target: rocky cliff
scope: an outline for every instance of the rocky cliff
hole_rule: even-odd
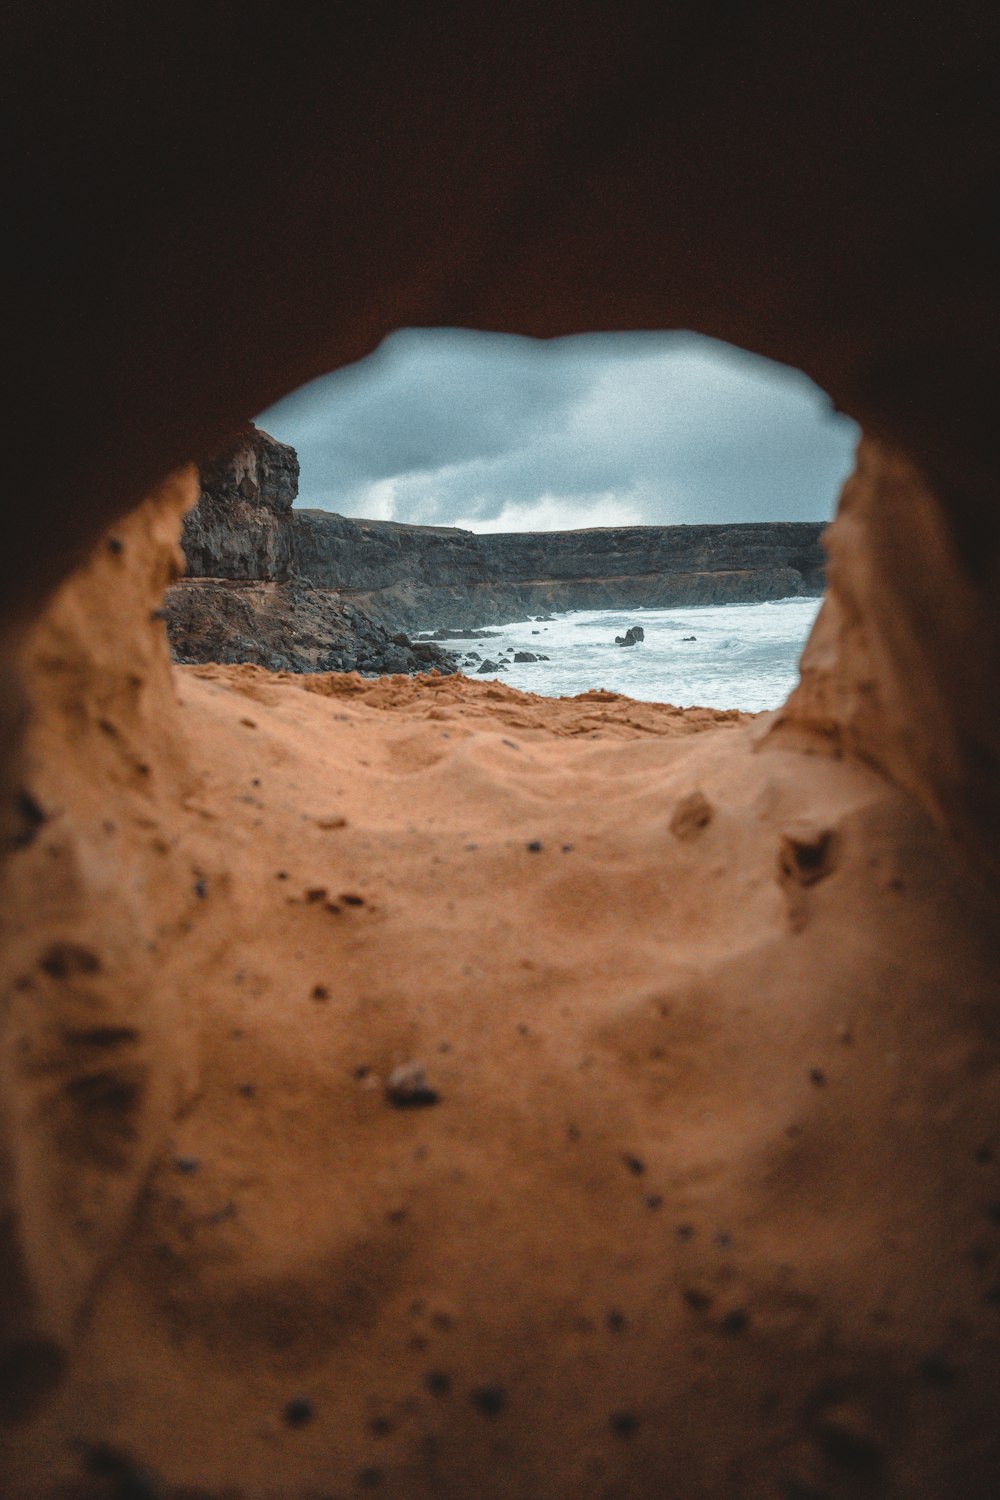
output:
[[[293,536],[290,510],[298,492],[299,464],[295,450],[248,423],[237,432],[213,460],[200,466],[200,501],[184,518],[182,544],[190,575],[230,579],[285,581],[291,572]]]
[[[542,612],[586,608],[662,607],[761,601],[798,594],[821,595],[824,581],[821,523],[753,523],[729,525],[647,526],[478,535],[453,529],[356,520],[317,510],[298,510],[292,515],[294,566],[314,584],[347,593],[393,628],[459,627],[507,622]]]
[[[292,510],[299,469],[294,450],[249,426],[220,458],[202,470],[202,499],[186,519],[183,540],[190,576],[272,584],[295,577],[318,592],[333,591],[391,631],[504,623],[542,612],[580,608],[660,607],[745,602],[823,592],[821,523],[753,523],[729,525],[643,526],[479,535],[456,529],[354,519],[315,509]]]
[[[356,671],[379,674],[455,671],[453,657],[437,646],[413,642],[334,588],[312,587],[297,577],[292,506],[298,490],[299,465],[295,451],[249,423],[239,429],[211,462],[201,464],[199,502],[184,516],[182,540],[189,576],[166,590],[163,612],[174,660],[183,663],[248,663],[279,671]]]

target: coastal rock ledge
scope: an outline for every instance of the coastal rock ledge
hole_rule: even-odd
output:
[[[476,534],[461,529],[353,519],[318,509],[292,509],[298,486],[298,461],[294,450],[248,424],[223,455],[201,469],[201,498],[185,519],[183,539],[189,578],[167,594],[166,621],[179,660],[255,661],[262,665],[302,670],[350,669],[395,671],[454,670],[453,659],[442,651],[434,661],[413,656],[410,644],[389,638],[402,632],[504,624],[569,609],[621,609],[757,602],[797,595],[820,596],[824,587],[823,523],[793,522],[591,528],[570,531]],[[352,652],[351,635],[364,625],[365,650]],[[268,641],[264,657],[253,645],[256,638]]]

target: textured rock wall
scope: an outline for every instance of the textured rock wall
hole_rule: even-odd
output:
[[[274,583],[296,575],[316,588],[348,595],[374,620],[394,631],[500,623],[554,610],[748,602],[822,592],[824,568],[820,523],[770,523],[692,526],[593,528],[570,531],[479,535],[457,529],[355,519],[316,509],[291,510],[299,480],[295,451],[250,425],[219,459],[201,468],[202,491],[198,506],[186,517],[182,539],[190,576]],[[186,599],[189,615],[200,597],[193,592]]]
[[[709,1213],[691,1246],[694,1291],[748,1299],[750,1326],[701,1330],[692,1351],[707,1421],[696,1429],[677,1395],[683,1364],[666,1306],[676,1217],[642,1211],[657,1254],[657,1296],[636,1319],[616,1295],[639,1247],[638,1218],[608,1218],[594,1185],[572,1216],[536,1174],[565,1159],[524,1124],[562,1106],[559,1069],[603,1055],[606,1024],[573,1042],[529,1036],[524,1056],[544,1059],[532,1091],[513,1035],[488,1089],[483,1141],[526,1145],[495,1165],[475,1147],[455,1165],[491,1186],[474,1255],[453,1239],[476,1219],[402,1147],[404,1202],[415,1199],[414,1261],[429,1254],[448,1279],[418,1335],[443,1361],[455,1334],[455,1272],[469,1268],[502,1318],[517,1368],[538,1344],[545,1358],[509,1429],[411,1383],[391,1415],[432,1410],[422,1455],[430,1494],[555,1491],[985,1499],[996,1495],[996,1023],[995,932],[956,865],[996,856],[998,733],[997,285],[985,211],[995,148],[996,6],[977,0],[913,24],[912,5],[745,5],[720,22],[712,9],[639,4],[476,7],[455,17],[401,6],[327,7],[306,35],[274,4],[238,28],[225,8],[149,8],[94,7],[8,7],[13,159],[9,342],[19,353],[6,491],[13,498],[0,563],[4,829],[19,829],[5,853],[2,1150],[3,1390],[18,1403],[70,1361],[96,1404],[85,1431],[129,1445],[112,1387],[131,1355],[140,1424],[164,1407],[177,1495],[199,1489],[221,1438],[237,1431],[241,1447],[217,1486],[289,1495],[289,1467],[331,1435],[352,1458],[374,1407],[325,1431],[285,1432],[240,1383],[279,1358],[300,1390],[303,1366],[285,1334],[295,1315],[335,1360],[325,1391],[381,1394],[406,1365],[410,1288],[390,1308],[378,1385],[345,1381],[343,1352],[368,1342],[368,1304],[352,1295],[365,1268],[394,1277],[396,1225],[359,1219],[380,1184],[367,1143],[351,1145],[323,1066],[310,1112],[294,1065],[279,1074],[274,1119],[246,1159],[242,1118],[220,1157],[256,1184],[277,1159],[294,1206],[236,1291],[227,1259],[204,1257],[230,1321],[208,1323],[209,1356],[228,1359],[216,1384],[191,1384],[184,1361],[207,1321],[183,1271],[191,1244],[154,1239],[114,1267],[114,1248],[181,1083],[178,995],[199,1015],[205,983],[235,970],[238,947],[291,931],[296,907],[252,911],[239,940],[207,934],[197,876],[158,823],[161,790],[185,784],[186,722],[170,701],[153,585],[159,551],[131,536],[58,593],[52,625],[78,612],[82,635],[45,626],[16,686],[17,641],[97,541],[168,473],[304,380],[363,356],[397,326],[462,325],[547,337],[593,329],[691,327],[801,367],[873,436],[836,528],[830,597],[780,733],[818,755],[734,752],[731,788],[758,776],[744,822],[716,795],[725,853],[662,880],[668,804],[657,794],[624,813],[653,855],[648,892],[611,864],[600,901],[574,891],[580,930],[625,906],[643,920],[610,977],[619,992],[637,953],[663,954],[641,996],[653,1004],[673,977],[690,989],[662,1055],[663,1011],[613,1021],[628,1072],[567,1126],[606,1125],[620,1100],[632,1150],[677,1141],[685,1187]],[[889,768],[959,838],[954,861],[902,797],[874,831],[823,797],[833,778],[861,778],[855,755]],[[732,986],[731,1027],[710,1055],[705,1020],[720,991],[699,935],[680,976],[672,925],[682,907],[696,923],[720,871],[732,869],[717,952]],[[590,1272],[589,1328],[602,1337],[615,1290],[610,1379],[595,1384],[592,1345],[568,1368],[581,1237],[609,1228]],[[176,1361],[154,1395],[144,1386],[149,1270],[179,1249],[180,1271],[156,1306],[190,1313],[161,1343]],[[609,1433],[619,1468],[568,1476],[564,1466],[621,1407],[627,1369],[651,1372],[639,1427]],[[40,1463],[7,1493],[57,1495],[159,1490],[114,1449],[90,1478],[46,1486]],[[385,941],[360,979],[359,1036],[400,1015],[390,980],[406,949]],[[113,1281],[132,1313],[94,1357],[75,1315]],[[776,851],[761,844],[763,821],[790,808],[775,769],[794,760],[806,828]],[[763,1197],[730,1244],[731,1174],[785,1202],[788,1243]],[[242,703],[199,779],[218,787],[252,729]],[[568,975],[567,1016],[598,969],[570,937],[550,971]],[[81,1413],[57,1395],[43,1460],[69,1459]],[[808,1051],[833,1045],[842,1066],[772,1075],[802,1026]],[[164,931],[200,930],[201,963],[162,975]],[[536,1205],[520,1239],[509,1236],[494,1200],[512,1184]],[[493,1329],[455,1361],[464,1382],[493,1381]],[[342,1253],[299,1251],[310,1219],[355,1235]],[[268,1057],[281,1065],[293,1021],[279,973]],[[384,1444],[388,1490],[417,1470],[399,1432]],[[514,970],[492,1013],[522,994],[534,1020],[534,975]],[[252,783],[247,750],[239,802],[216,795],[223,840]],[[784,964],[791,1004],[765,1036],[776,993],[772,961]],[[486,914],[511,915],[515,878],[488,889]],[[553,1442],[519,1460],[528,1411]],[[794,925],[779,944],[757,916],[759,900]],[[302,845],[301,792],[288,798],[287,848]],[[596,1389],[607,1406],[582,1432],[579,1393]],[[695,1115],[679,1125],[678,1094],[705,1087]],[[184,836],[214,825],[195,794]],[[551,1258],[553,1228],[573,1236],[565,1267]],[[450,916],[419,926],[447,948]],[[864,1309],[865,1343],[846,1337],[853,1309]],[[848,1269],[841,1309],[822,1295]],[[395,769],[413,773],[415,746],[402,744]],[[336,1152],[299,1176],[317,1142]],[[676,1443],[693,1444],[691,1468],[677,1471]],[[21,765],[25,700],[36,715]],[[757,1314],[772,1268],[782,1287]],[[449,847],[434,878],[456,879]],[[726,946],[752,923],[746,952]]]
[[[200,465],[201,494],[197,505],[185,518],[182,541],[190,575],[236,579],[264,579],[281,582],[288,578],[292,560],[291,508],[298,491],[299,464],[295,450],[248,423],[213,460]]]
[[[353,520],[322,511],[306,510],[293,512],[295,564],[299,572],[315,584],[357,594],[370,612],[399,629],[500,623],[551,610],[748,602],[822,592],[824,568],[820,523],[767,523],[735,525],[593,528],[572,531],[480,535],[449,529]]]
[[[153,1150],[191,1083],[185,1027],[179,1017],[184,988],[162,971],[161,950],[182,933],[198,902],[184,857],[160,827],[166,810],[191,793],[197,782],[187,762],[159,606],[165,587],[183,567],[177,539],[181,513],[198,494],[193,470],[175,477],[99,542],[86,566],[63,585],[24,645],[22,663],[29,686],[30,725],[19,767],[17,846],[0,869],[0,988],[5,998],[0,1067],[0,1240],[5,1292],[0,1317],[0,1422],[23,1415],[60,1371],[83,1305],[129,1218]]]
[[[1000,872],[1000,854],[990,830],[1000,826],[1000,624],[995,603],[1000,594],[1000,555],[985,549],[973,568],[962,554],[960,536],[924,472],[896,448],[869,437],[860,443],[856,469],[844,487],[836,520],[826,535],[830,586],[801,663],[801,681],[780,714],[774,733],[781,742],[815,743],[817,738],[834,751],[867,760],[918,797],[938,821],[953,829],[983,871]]]

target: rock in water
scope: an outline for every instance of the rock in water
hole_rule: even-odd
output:
[[[616,636],[615,641],[616,644],[623,647],[630,647],[644,640],[644,631],[642,627],[630,627],[624,637]]]

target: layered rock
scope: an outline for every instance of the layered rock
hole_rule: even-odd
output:
[[[823,590],[822,523],[813,522],[590,528],[568,531],[480,534],[454,529],[355,519],[307,508],[293,513],[295,567],[314,584],[347,592],[375,616],[395,628],[412,629],[505,623],[552,610],[683,606],[755,602],[803,594],[819,596]]]
[[[359,671],[368,674],[418,673],[433,670],[446,674],[457,670],[452,653],[428,641],[413,642],[402,632],[392,632],[356,605],[330,590],[313,589],[295,579],[282,583],[201,578],[183,580],[168,590],[163,611],[174,660],[184,665],[202,662],[249,663],[276,671],[294,672]]]
[[[354,519],[316,509],[291,510],[297,492],[298,464],[293,450],[250,426],[220,458],[202,470],[202,500],[186,520],[183,541],[190,576],[279,583],[296,574],[318,591],[329,590],[350,597],[365,613],[392,630],[502,623],[547,611],[583,608],[661,607],[746,602],[822,592],[824,563],[820,522],[684,526],[641,526],[477,535],[460,529]]]
[[[182,539],[189,574],[237,580],[260,579],[283,581],[289,577],[293,554],[291,509],[298,492],[299,464],[295,450],[248,423],[237,432],[213,460],[200,466],[201,494],[197,505],[185,518]]]
[[[505,623],[552,610],[683,606],[758,601],[823,591],[821,523],[762,523],[692,526],[643,526],[479,535],[461,529],[355,519],[317,509],[292,510],[298,487],[298,462],[294,450],[248,424],[215,461],[201,468],[202,498],[185,519],[183,540],[190,580],[166,596],[168,631],[177,661],[250,662],[277,670],[368,670],[386,672],[455,668],[443,651],[431,662],[416,654],[404,631]]]
[[[190,576],[166,591],[164,615],[174,660],[183,663],[214,662],[265,666],[273,671],[359,671],[377,674],[456,670],[452,655],[437,646],[413,643],[399,631],[391,631],[331,588],[315,588],[297,579],[292,505],[298,492],[299,463],[294,449],[247,423],[211,462],[201,464],[199,502],[184,517],[182,543]]]

